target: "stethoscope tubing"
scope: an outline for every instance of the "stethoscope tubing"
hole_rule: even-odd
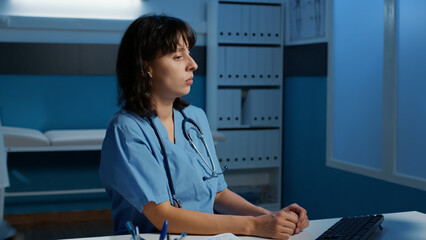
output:
[[[168,179],[169,187],[171,192],[173,203],[173,205],[177,205],[180,209],[182,206],[182,205],[181,201],[176,198],[176,196],[173,181],[171,175],[170,166],[169,168],[169,163],[165,147],[161,137],[158,131],[151,118],[149,117],[148,116],[148,120],[153,129],[160,144],[161,152],[162,150],[163,159],[167,177]]]
[[[205,181],[212,178],[223,174],[229,167],[225,166],[221,173],[216,172],[215,165],[201,129],[196,122],[192,119],[187,117],[185,113],[181,110],[179,110],[183,117],[182,126],[182,130],[185,138],[189,141],[191,145],[207,166],[212,172],[210,176],[205,176],[202,178],[204,182]],[[158,130],[149,116],[148,120],[155,133],[160,145],[161,150],[163,157],[164,165],[172,197],[173,203],[172,205],[176,206],[180,208],[183,206],[180,200],[176,198],[175,188],[172,180],[170,168],[168,158],[164,144]],[[191,137],[187,132],[185,126],[186,123],[189,123],[196,127],[201,137],[202,142],[206,149],[209,159],[211,163],[211,168],[210,166],[195,145]]]

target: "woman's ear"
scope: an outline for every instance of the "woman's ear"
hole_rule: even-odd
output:
[[[151,64],[150,64],[146,62],[144,63],[144,67],[146,71],[146,72],[151,79],[152,77],[152,69]]]

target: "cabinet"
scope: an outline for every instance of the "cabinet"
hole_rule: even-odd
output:
[[[210,0],[208,4],[207,17],[208,30],[207,37],[207,60],[206,109],[212,130],[216,130],[226,136],[226,140],[217,144],[217,154],[222,168],[226,165],[230,168],[225,175],[229,188],[238,193],[253,203],[260,205],[270,210],[278,210],[281,206],[282,139],[283,77],[283,1],[264,1],[240,0],[226,1]]]

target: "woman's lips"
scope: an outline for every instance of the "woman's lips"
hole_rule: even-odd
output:
[[[193,84],[193,78],[192,77],[188,79],[185,81],[186,84],[189,85]]]

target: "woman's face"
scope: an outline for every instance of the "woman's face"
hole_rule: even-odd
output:
[[[162,56],[161,51],[154,60],[148,64],[147,69],[149,74],[152,79],[152,94],[157,98],[174,101],[177,98],[186,95],[190,92],[190,87],[193,82],[193,73],[198,67],[198,66],[191,56],[188,48],[181,37],[176,51]]]

